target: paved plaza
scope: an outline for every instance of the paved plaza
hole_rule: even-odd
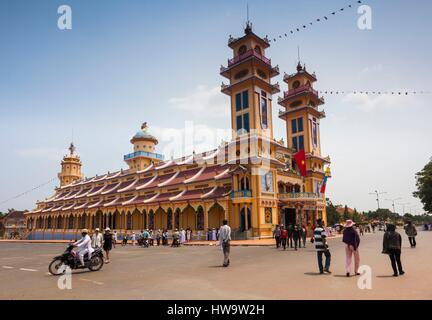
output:
[[[399,230],[403,236],[402,260],[406,274],[397,278],[393,278],[388,256],[381,254],[383,232],[362,236],[360,245],[361,263],[372,267],[372,289],[360,290],[357,285],[358,277],[346,278],[344,268],[344,247],[339,237],[329,241],[332,254],[332,275],[319,275],[317,271],[316,254],[311,244],[307,242],[307,248],[296,251],[290,249],[285,252],[266,246],[237,246],[232,248],[230,268],[221,268],[222,254],[218,246],[192,246],[177,248],[164,247],[142,248],[129,246],[125,247],[118,246],[112,252],[112,263],[104,265],[102,271],[94,272],[79,270],[73,272],[72,290],[60,290],[57,286],[58,277],[49,275],[47,268],[52,257],[61,253],[65,249],[65,244],[55,243],[12,243],[0,242],[0,299],[202,299],[404,299],[432,299],[431,252],[432,232],[419,232],[417,249],[411,249],[403,232]]]

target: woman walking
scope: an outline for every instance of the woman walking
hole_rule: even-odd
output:
[[[112,249],[113,239],[113,237],[110,231],[110,228],[106,228],[105,231],[103,238],[103,250],[104,250],[106,255],[106,259],[105,263],[109,263],[110,262],[109,253]]]
[[[411,220],[407,221],[407,225],[405,227],[405,232],[408,237],[410,244],[411,248],[415,248],[416,246],[416,242],[415,238],[417,235],[417,231],[415,225],[414,225]]]
[[[396,227],[392,224],[387,224],[387,230],[384,234],[383,241],[383,249],[382,253],[388,254],[390,258],[393,271],[393,276],[397,277],[398,275],[402,275],[405,273],[403,270],[400,258],[401,254],[402,238],[400,234],[396,231]]]
[[[359,267],[360,260],[359,251],[358,249],[360,244],[360,238],[357,232],[354,227],[354,222],[351,220],[347,220],[345,226],[343,233],[343,241],[346,245],[345,249],[346,257],[345,270],[346,268],[346,276],[349,277],[351,270],[352,258],[354,255],[354,275],[360,275],[358,271]]]

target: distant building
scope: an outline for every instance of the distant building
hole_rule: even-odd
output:
[[[5,239],[18,238],[22,237],[26,231],[26,219],[24,215],[26,211],[11,210],[9,213],[2,217],[2,223],[4,227],[4,232],[3,236]]]

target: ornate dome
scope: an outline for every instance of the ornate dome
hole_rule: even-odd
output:
[[[148,128],[146,122],[144,125],[143,123],[142,129],[135,134],[131,140],[132,144],[135,141],[139,140],[143,140],[152,141],[156,144],[158,143],[158,140],[152,135],[148,133]]]

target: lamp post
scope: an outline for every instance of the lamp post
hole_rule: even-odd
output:
[[[403,216],[406,212],[405,211],[405,206],[409,205],[411,203],[398,203],[398,205],[402,206],[403,209],[401,210],[403,211],[402,214]]]
[[[368,194],[372,195],[376,195],[376,198],[378,210],[380,209],[379,199],[379,195],[388,193],[386,192],[380,192],[376,190],[373,192]]]
[[[403,199],[400,197],[399,198],[391,199],[384,199],[387,201],[391,201],[392,203],[393,213],[397,214],[396,213],[395,208],[395,201]]]

